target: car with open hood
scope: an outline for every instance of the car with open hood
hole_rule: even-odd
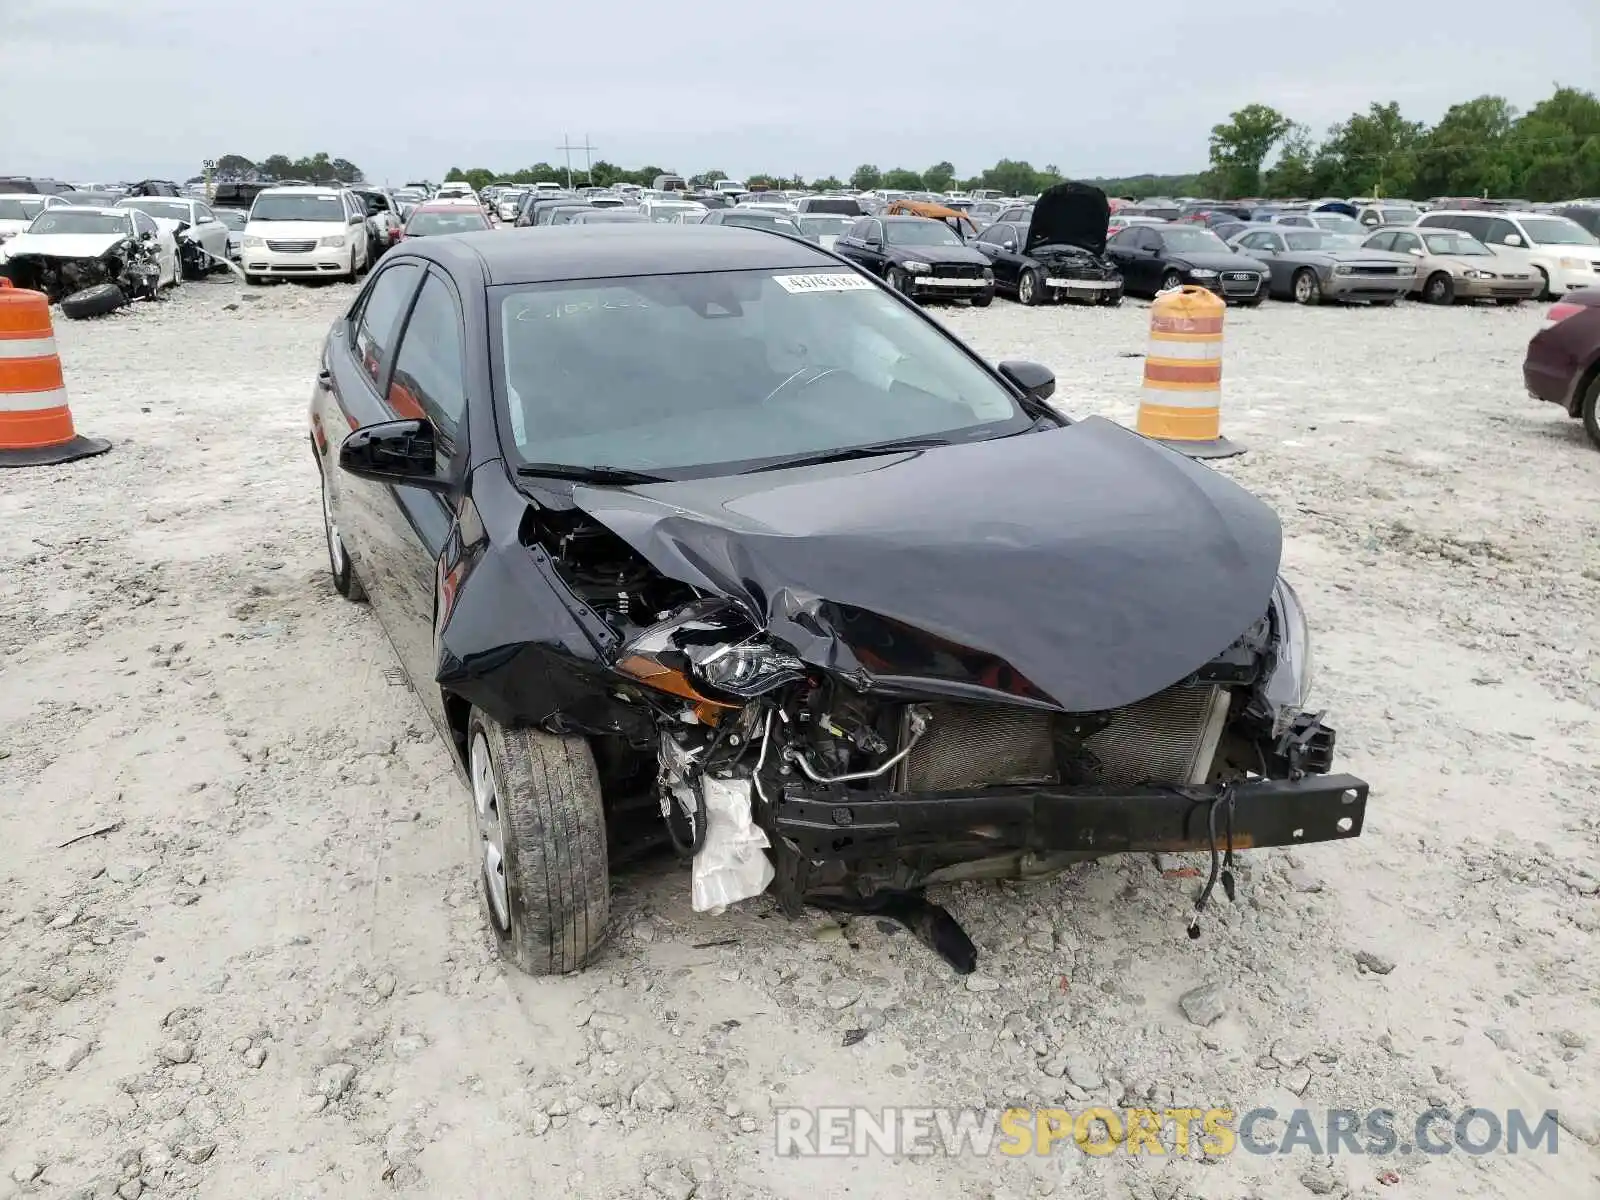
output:
[[[1122,274],[1126,293],[1149,296],[1187,284],[1206,287],[1231,305],[1255,306],[1267,297],[1267,269],[1264,262],[1233,250],[1212,232],[1193,224],[1130,225],[1108,238],[1106,254]]]
[[[130,196],[116,201],[113,207],[137,210],[152,218],[160,228],[174,238],[178,247],[183,278],[197,279],[220,267],[225,269],[229,254],[229,231],[208,205],[201,201],[186,198]]]
[[[983,229],[972,244],[991,261],[997,290],[1014,295],[1023,306],[1072,300],[1107,305],[1119,304],[1123,295],[1123,277],[1112,262],[1104,257],[1110,216],[1108,200],[1101,189],[1085,184],[1066,182],[1054,185],[1040,196],[1026,225],[998,222]]]
[[[988,307],[994,296],[994,273],[987,257],[972,247],[945,221],[913,215],[875,215],[858,219],[847,231],[837,237],[832,250],[884,281],[891,287],[918,300],[970,300],[976,307]]]
[[[1416,281],[1417,264],[1410,256],[1351,245],[1342,235],[1324,230],[1276,225],[1250,226],[1235,236],[1230,246],[1268,265],[1271,295],[1308,305],[1326,301],[1361,302],[1388,307],[1411,291]]]
[[[1501,306],[1513,306],[1538,297],[1544,282],[1531,268],[1520,268],[1504,261],[1470,235],[1453,229],[1431,229],[1389,228],[1373,234],[1364,242],[1365,249],[1409,256],[1416,267],[1411,293],[1430,303],[1444,305],[1479,299],[1492,299]]]
[[[309,411],[333,588],[369,602],[463,780],[485,913],[503,957],[531,973],[578,969],[607,935],[611,857],[649,835],[671,841],[687,862],[693,908],[713,912],[766,891],[792,917],[807,903],[904,919],[967,971],[977,950],[922,890],[941,881],[1035,876],[1118,851],[1209,851],[1214,875],[1245,847],[1311,844],[1360,834],[1368,785],[1332,771],[1335,732],[1310,702],[1311,646],[1305,612],[1280,571],[1282,528],[1268,506],[1220,473],[1101,417],[1073,421],[1050,405],[1056,379],[1038,363],[987,363],[909,300],[813,244],[756,230],[638,224],[406,241],[389,254],[326,337]]]
[[[26,231],[11,238],[6,245],[6,258],[0,269],[16,286],[39,291],[55,302],[92,287],[115,283],[128,298],[154,298],[160,288],[178,283],[181,273],[178,246],[172,235],[144,213],[128,209],[64,206],[48,208],[35,218]]]

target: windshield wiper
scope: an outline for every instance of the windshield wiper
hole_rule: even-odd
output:
[[[755,473],[782,469],[800,465],[810,465],[880,456],[906,451],[926,450],[957,444],[952,439],[944,438],[922,437],[896,440],[831,450],[824,450],[767,461],[743,473]]]
[[[635,470],[601,465],[582,465],[551,463],[528,463],[517,467],[516,472],[519,476],[543,477],[601,484],[616,484],[620,485],[653,483],[666,481],[666,477]]]

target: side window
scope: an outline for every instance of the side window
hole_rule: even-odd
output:
[[[396,263],[380,271],[369,289],[360,314],[355,341],[355,347],[362,366],[375,385],[379,382],[394,346],[399,320],[414,293],[421,270],[415,263]]]
[[[1264,240],[1267,235],[1263,233],[1250,233],[1240,239],[1239,244],[1241,248],[1260,248],[1264,247]]]
[[[978,240],[985,243],[998,246],[1004,243],[1008,238],[1013,236],[1010,231],[1011,227],[1007,224],[998,223],[988,227],[979,235]]]
[[[870,220],[867,224],[866,237],[870,239],[884,240],[884,229],[882,223],[877,220]]]
[[[1479,240],[1504,245],[1507,235],[1518,235],[1518,230],[1510,221],[1503,218],[1494,218],[1488,222],[1487,237],[1479,235]]]
[[[1454,216],[1451,221],[1451,226],[1456,229],[1468,233],[1484,242],[1488,242],[1490,228],[1494,219],[1487,216],[1472,214]]]
[[[868,219],[862,219],[857,221],[850,227],[845,236],[857,240],[863,239],[870,222]]]
[[[460,313],[452,292],[435,274],[427,275],[403,334],[389,388],[388,403],[398,416],[430,420],[437,433],[441,460],[449,459],[465,412],[466,398]]]
[[[218,220],[212,210],[203,204],[197,204],[194,208],[199,222],[213,221]]]
[[[1160,235],[1152,229],[1135,227],[1134,244],[1139,249],[1153,249],[1159,251],[1163,248],[1163,243]]]
[[[141,235],[154,234],[158,232],[158,228],[153,219],[143,212],[135,210],[133,215],[136,231]]]
[[[1364,248],[1382,251],[1402,250],[1404,248],[1396,245],[1396,234],[1390,233],[1380,233],[1368,239],[1364,244]]]

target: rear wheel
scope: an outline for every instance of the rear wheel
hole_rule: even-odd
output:
[[[1424,285],[1423,296],[1427,303],[1439,305],[1447,305],[1453,303],[1455,295],[1453,281],[1447,272],[1440,271],[1429,276]]]
[[[1321,287],[1315,272],[1309,268],[1298,271],[1293,277],[1292,290],[1293,297],[1296,302],[1303,305],[1316,305],[1321,299]]]
[[[1018,302],[1025,306],[1033,306],[1042,302],[1044,287],[1040,274],[1036,268],[1027,268],[1021,272],[1018,282]]]
[[[1586,432],[1596,447],[1600,449],[1600,374],[1596,374],[1589,381],[1581,402],[1580,415]]]
[[[325,477],[321,481],[321,489],[325,528],[325,538],[329,554],[330,570],[335,589],[340,595],[353,602],[366,600],[366,594],[359,578],[355,576],[348,554],[343,544],[331,505],[331,498]]]
[[[598,776],[590,746],[582,737],[562,737],[534,729],[505,727],[475,708],[468,721],[468,764],[481,891],[488,921],[502,956],[530,975],[565,973],[580,969],[604,941],[609,913],[609,878],[605,824]]]

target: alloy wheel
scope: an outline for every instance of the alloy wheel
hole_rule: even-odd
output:
[[[500,929],[510,930],[509,895],[505,859],[505,838],[498,795],[489,748],[485,736],[479,731],[473,737],[470,753],[470,774],[481,866],[486,894],[493,918]]]
[[[1019,282],[1019,301],[1025,305],[1032,305],[1035,295],[1035,279],[1031,271],[1025,271]]]
[[[322,487],[322,498],[326,533],[332,571],[335,577],[342,575],[346,568],[347,558],[331,506],[331,499],[325,480]]]

